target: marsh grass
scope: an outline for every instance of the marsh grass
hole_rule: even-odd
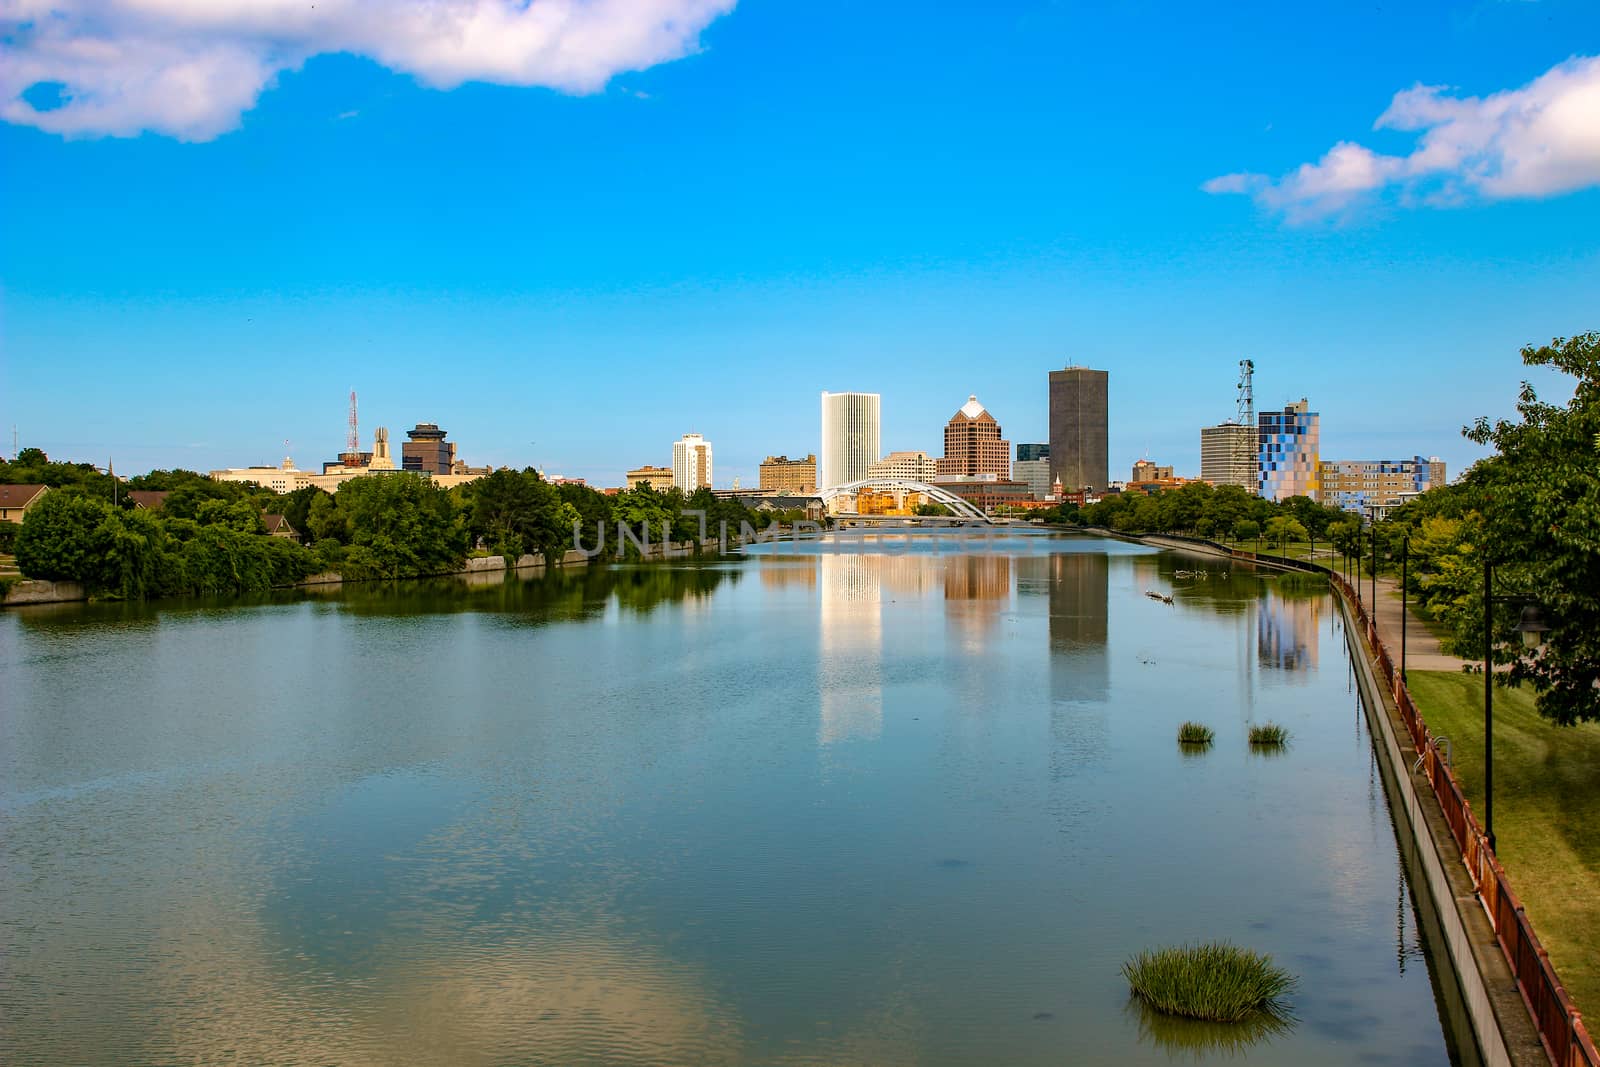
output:
[[[1249,730],[1249,744],[1256,747],[1281,749],[1287,745],[1289,740],[1289,732],[1285,726],[1270,722],[1251,726]]]
[[[1180,727],[1178,731],[1178,740],[1180,744],[1202,746],[1211,744],[1214,739],[1214,732],[1208,727],[1200,723],[1186,720]]]
[[[1270,957],[1222,941],[1145,951],[1125,962],[1122,969],[1133,993],[1155,1011],[1186,1018],[1223,1023],[1235,1023],[1263,1016],[1285,1021],[1290,1017],[1284,998],[1296,987],[1296,979],[1271,961]]]

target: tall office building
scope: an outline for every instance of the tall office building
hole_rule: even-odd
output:
[[[1080,367],[1069,367],[1062,370],[1049,372],[1049,454],[1052,482],[1059,478],[1065,491],[1072,492],[1088,486],[1101,491],[1109,484],[1108,437],[1108,372]]]
[[[973,395],[949,420],[944,431],[945,455],[937,461],[937,472],[940,477],[1010,477],[1010,443],[1003,439],[1001,426]]]
[[[402,469],[409,471],[425,472],[437,475],[451,474],[455,458],[455,444],[446,440],[447,432],[432,423],[420,423],[407,432],[408,441],[402,443]]]
[[[1200,432],[1201,456],[1201,479],[1216,485],[1238,485],[1254,493],[1259,492],[1259,463],[1258,428],[1230,421],[1213,426],[1203,427]]]
[[[699,488],[709,488],[713,485],[712,445],[699,434],[692,433],[685,435],[673,444],[673,486],[688,494]]]
[[[1319,472],[1320,415],[1309,410],[1308,400],[1303,398],[1299,402],[1285,406],[1281,411],[1261,412],[1258,416],[1259,494],[1268,500],[1279,501],[1295,496],[1317,497],[1320,485]]]
[[[814,492],[817,487],[817,463],[815,454],[809,454],[803,459],[790,460],[786,455],[769,456],[759,465],[759,487],[762,491],[806,494]]]
[[[818,488],[830,488],[866,478],[870,467],[880,455],[880,395],[875,393],[832,393],[824,391],[821,395],[821,447],[819,455]]]

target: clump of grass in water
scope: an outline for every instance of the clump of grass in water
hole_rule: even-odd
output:
[[[1178,740],[1180,744],[1189,745],[1210,745],[1214,739],[1214,733],[1208,726],[1192,721],[1186,721],[1180,727],[1178,733]]]
[[[1249,743],[1253,746],[1280,748],[1286,745],[1289,739],[1289,732],[1284,726],[1269,722],[1264,724],[1251,726],[1249,730]]]
[[[1295,988],[1297,979],[1272,963],[1270,957],[1222,941],[1145,951],[1127,961],[1121,968],[1134,994],[1156,1011],[1187,1018],[1218,1022],[1240,1022],[1259,1016],[1287,1019],[1288,1011],[1283,998]]]

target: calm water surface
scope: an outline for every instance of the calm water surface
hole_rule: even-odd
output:
[[[0,614],[0,1063],[1047,1064],[1243,1059],[1263,1063],[1452,1063],[1336,614],[1323,585],[1105,541],[1018,536],[964,552],[931,538],[763,547],[740,562],[600,570],[503,585],[407,584],[250,605],[87,606]],[[1302,978],[1293,1028],[1254,1044],[1149,1018],[1130,1002],[1118,966],[1143,947],[1220,936],[1273,954]],[[1277,758],[1248,752],[1246,724],[1270,719],[1289,725],[1294,746]],[[1185,717],[1212,724],[1218,740],[1203,756],[1181,754],[1173,734]]]

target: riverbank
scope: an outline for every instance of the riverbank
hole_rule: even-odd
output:
[[[460,569],[436,574],[407,575],[402,578],[348,579],[336,571],[321,572],[276,589],[309,589],[340,585],[440,578],[462,578],[472,585],[503,581],[511,574],[526,576],[546,569],[547,564],[540,554],[525,554],[509,565],[504,556],[482,556],[468,558]],[[593,562],[654,562],[697,558],[741,545],[742,539],[730,537],[726,545],[713,537],[697,545],[693,542],[650,545],[636,556],[626,559],[618,559],[613,551],[591,555],[571,549],[554,566],[565,568],[586,566]],[[93,599],[80,583],[8,577],[0,581],[0,608],[87,602]]]
[[[1562,728],[1538,714],[1531,689],[1501,688],[1495,696],[1495,848],[1573,1001],[1582,1010],[1600,1005],[1600,836],[1594,829],[1600,822],[1600,722]],[[1408,686],[1430,729],[1451,739],[1456,775],[1475,811],[1483,811],[1483,680],[1481,675],[1411,670]]]

